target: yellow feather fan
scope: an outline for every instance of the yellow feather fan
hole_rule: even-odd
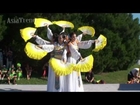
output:
[[[61,27],[67,27],[74,28],[74,24],[73,23],[68,21],[61,20],[59,21],[53,21],[52,23],[57,25]]]
[[[107,38],[103,35],[102,34],[98,37],[97,41],[98,40],[95,44],[95,49],[93,49],[94,52],[98,52],[98,51],[103,49],[107,44]]]
[[[47,55],[47,52],[43,50],[36,45],[30,42],[28,42],[25,47],[24,50],[27,56],[32,59],[36,60],[40,60],[45,56]]]
[[[20,33],[22,38],[23,38],[25,42],[30,39],[32,38],[32,34],[33,36],[36,30],[36,28],[30,27],[25,27],[27,28],[20,29]]]
[[[47,25],[52,25],[52,22],[46,19],[42,18],[35,18],[34,23],[36,28],[37,27],[45,27]]]
[[[95,34],[95,29],[93,27],[89,26],[81,26],[83,27],[79,27],[78,30],[82,31],[82,32],[92,36],[92,38]]]
[[[49,61],[49,63],[52,69],[56,74],[60,76],[65,75],[66,75],[70,74],[73,70],[74,65],[73,64],[66,62],[68,63],[65,63],[61,60],[55,58],[51,58]]]
[[[80,72],[87,72],[91,70],[93,68],[94,58],[92,55],[90,55],[84,58],[84,59],[79,61],[74,67],[74,70]]]

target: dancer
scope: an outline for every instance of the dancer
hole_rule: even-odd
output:
[[[58,34],[53,34],[48,25],[47,28],[47,36],[48,38],[51,42],[45,40],[41,38],[37,35],[32,36],[36,38],[35,41],[37,42],[38,46],[44,50],[48,50],[46,51],[50,50],[48,49],[48,45],[53,45],[54,47],[53,51],[51,53],[51,57],[53,57],[64,61],[65,63],[66,61],[66,57],[65,55],[67,54],[62,54],[66,52],[65,49],[66,51],[65,47],[64,38],[63,34],[57,35]],[[48,78],[47,91],[50,92],[59,92],[64,91],[64,85],[63,76],[59,76],[55,75],[55,74],[49,64],[48,68],[49,66],[48,71]],[[63,31],[60,33],[64,32],[64,28]]]
[[[77,40],[76,35],[76,33],[72,32],[70,35],[70,43],[69,41],[68,45],[70,56],[68,58],[68,62],[76,64],[79,60],[83,59],[80,53],[79,51],[78,53],[78,49],[80,48],[83,49],[87,49],[91,47],[91,45],[97,41],[98,40],[94,40],[82,41]],[[83,84],[82,80],[81,73],[76,71],[73,71],[72,73],[66,76],[65,82],[68,84],[66,86],[67,90],[65,91],[72,92],[79,92],[77,91],[82,92],[84,91]]]
[[[47,87],[47,91],[50,92],[60,92],[64,91],[64,84],[65,86],[64,81],[64,76],[59,76],[55,74],[50,65],[49,66],[48,81]],[[57,36],[59,37],[55,39],[54,40],[53,46],[54,44],[54,50],[51,52],[52,54],[51,58],[52,57],[53,57],[57,59],[62,60],[64,62],[66,62],[67,59],[66,54],[66,49],[64,41],[64,36],[61,34]],[[39,45],[39,47],[43,47],[44,48],[48,46],[46,45],[47,46],[43,45]]]

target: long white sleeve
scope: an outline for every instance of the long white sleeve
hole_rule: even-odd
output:
[[[54,45],[52,44],[48,45],[42,45],[42,49],[49,53],[50,51],[51,53],[54,49]]]
[[[78,51],[77,49],[76,51],[75,47],[74,49],[72,45],[69,45],[69,49],[72,57],[76,59],[74,60],[78,60],[81,56],[81,55]]]
[[[53,34],[50,28],[48,26],[47,29],[47,38],[52,41],[53,37]]]
[[[64,32],[65,32],[65,27],[60,33],[60,34]]]
[[[77,40],[80,41],[82,40],[83,34],[81,34],[77,36]]]
[[[89,40],[87,41],[81,41],[78,43],[78,47],[82,49],[86,49],[90,48],[95,41],[93,40]]]
[[[36,40],[35,38],[36,43],[40,45],[44,45],[48,43],[49,45],[50,42],[45,40],[38,36],[36,36]]]
[[[62,56],[62,58],[64,61],[65,63],[67,60],[67,50],[65,48]]]

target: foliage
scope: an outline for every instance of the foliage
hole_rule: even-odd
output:
[[[24,13],[20,14],[16,13],[12,14],[8,13],[10,14],[5,14],[3,15],[3,19],[2,21],[2,16],[1,14],[0,20],[1,24],[0,33],[0,40],[2,40],[0,44],[9,46],[13,49],[15,57],[14,63],[15,61],[15,63],[19,61],[22,63],[29,62],[34,66],[38,68],[41,68],[44,64],[46,62],[49,60],[49,55],[48,55],[43,59],[41,61],[37,61],[29,59],[24,52],[24,47],[26,43],[24,41],[21,37],[19,31],[22,28],[29,27],[27,26],[34,27],[34,18],[41,17],[41,18],[45,18],[51,21],[61,20],[65,20],[69,21],[73,23],[75,27],[72,29],[67,28],[66,31],[68,33],[74,31],[78,34],[82,33],[81,32],[76,30],[80,27],[87,25],[91,26],[95,28],[95,35],[93,38],[88,35],[84,36],[82,40],[96,39],[101,34],[102,34],[107,37],[107,46],[102,50],[98,52],[92,52],[93,46],[90,48],[86,50],[80,49],[80,51],[83,57],[85,57],[92,53],[94,57],[94,64],[93,69],[95,73],[110,72],[121,70],[125,70],[134,64],[140,57],[139,55],[140,51],[140,42],[139,38],[140,32],[140,26],[138,18],[133,20],[133,17],[131,13],[78,13]],[[46,33],[46,27],[40,27],[42,28],[38,28],[36,34],[47,40]],[[53,33],[58,33],[62,31],[61,27],[55,25],[51,25],[50,28],[51,28]],[[9,24],[8,19],[14,19],[16,20],[20,18],[24,19],[31,19],[31,20],[27,22],[19,21],[11,21]],[[5,25],[3,20],[7,21]],[[0,47],[4,48],[4,45]]]

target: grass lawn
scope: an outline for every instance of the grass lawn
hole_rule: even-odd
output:
[[[31,84],[42,85],[46,85],[47,83],[47,78],[41,78],[43,77],[37,78],[38,77],[33,77],[29,80],[27,80],[27,79],[23,77],[24,78],[22,78],[19,80],[17,80],[17,84]],[[1,79],[0,84],[7,84],[7,80],[5,79],[3,80],[2,81]]]
[[[101,79],[105,80],[106,83],[112,83],[110,84],[115,83],[126,83],[127,81],[127,75],[131,69],[136,67],[140,67],[140,65],[137,65],[137,64],[133,66],[127,70],[112,72],[108,73],[104,73],[96,75],[95,76],[95,80]],[[43,79],[45,78],[39,77],[33,77],[29,80],[27,80],[27,79],[23,77],[24,78],[22,78],[19,80],[17,80],[17,84],[36,84],[43,85],[47,84],[47,78]],[[0,81],[0,84],[7,84],[6,80],[2,81]],[[82,75],[83,81],[84,85],[86,83],[85,80],[84,74]]]
[[[130,71],[131,70],[136,67],[140,67],[140,65],[135,64],[135,65],[131,67],[127,70],[112,72],[108,73],[104,73],[96,75],[95,76],[95,80],[103,79],[106,83],[112,83],[110,84],[117,83],[127,83],[127,75]],[[85,78],[83,75],[83,81],[85,84],[84,78]]]

